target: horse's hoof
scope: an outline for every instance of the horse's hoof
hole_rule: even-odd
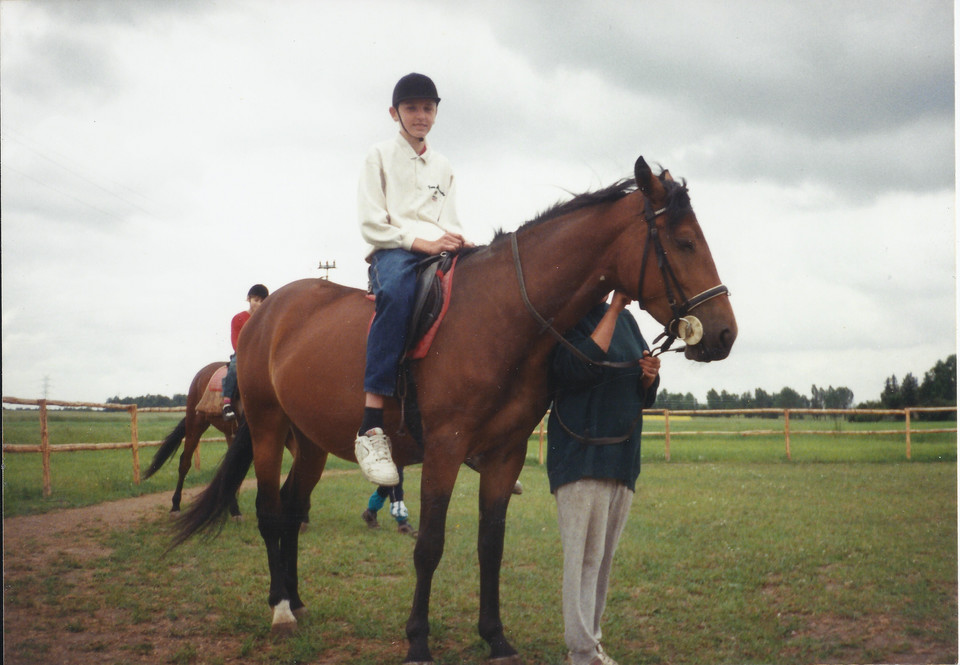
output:
[[[523,659],[517,654],[514,655],[496,658],[492,658],[487,661],[488,665],[523,665],[524,663]]]
[[[298,608],[293,610],[292,611],[293,615],[298,621],[304,617],[307,613],[307,606],[302,606]]]
[[[243,519],[242,515],[238,514],[239,515],[233,515],[231,519],[235,522],[242,522],[242,518]]]
[[[291,623],[273,624],[271,628],[271,634],[275,636],[282,637],[293,635],[296,631],[297,625],[296,621]]]
[[[301,522],[300,528],[299,532],[302,534],[306,533],[308,530],[309,524],[306,522]]]
[[[273,622],[271,628],[271,632],[275,635],[287,635],[292,633],[296,630],[297,624],[297,620],[290,608],[290,604],[288,600],[283,600],[276,605],[273,609]]]

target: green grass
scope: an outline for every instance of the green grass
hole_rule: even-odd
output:
[[[767,464],[648,464],[642,473],[630,519],[617,553],[604,628],[606,648],[623,663],[739,663],[896,662],[905,649],[927,649],[928,662],[957,662],[956,464]],[[49,584],[40,597],[28,595],[37,586],[18,584],[7,589],[6,603],[42,603],[61,608],[49,640],[66,626],[82,635],[96,613],[111,612],[120,632],[158,623],[164,628],[156,638],[141,638],[130,647],[149,654],[162,649],[160,634],[178,635],[178,651],[162,662],[216,663],[203,646],[215,640],[235,644],[228,656],[252,663],[345,662],[372,665],[401,661],[405,651],[403,631],[413,590],[412,541],[388,528],[370,532],[359,519],[371,487],[356,472],[325,477],[314,494],[311,528],[301,538],[300,574],[302,594],[310,612],[293,638],[279,640],[269,635],[266,561],[254,519],[230,523],[215,540],[194,540],[163,557],[168,538],[161,519],[121,533],[105,532],[101,540],[112,551],[86,569],[96,580],[94,587]],[[508,636],[529,663],[558,664],[564,655],[560,609],[561,556],[554,504],[543,468],[533,463],[523,470],[524,494],[512,500],[507,527],[502,585],[502,612]],[[434,582],[431,644],[438,664],[484,663],[487,651],[476,632],[478,581],[476,561],[477,475],[463,469],[450,505],[445,553]],[[34,576],[64,579],[77,572],[77,562],[66,556]],[[414,521],[419,517],[419,467],[407,472],[408,503]],[[254,491],[241,493],[241,510],[252,516]],[[41,654],[46,646],[35,640],[21,647]]]
[[[792,436],[792,462],[785,458],[783,436],[674,436],[667,464],[661,435],[644,437],[644,464],[632,513],[617,553],[604,629],[606,647],[622,663],[672,663],[957,662],[957,475],[955,434],[916,434],[912,462],[905,461],[903,436]],[[118,632],[132,634],[124,654],[102,662],[263,663],[344,662],[372,665],[401,661],[406,649],[403,631],[413,590],[412,541],[389,528],[369,532],[359,518],[371,489],[352,464],[332,459],[328,468],[351,470],[324,478],[313,495],[310,530],[301,538],[300,589],[310,611],[293,637],[280,640],[269,635],[266,558],[254,518],[254,490],[241,493],[242,523],[229,522],[218,539],[194,540],[164,556],[169,540],[164,513],[122,531],[93,527],[105,554],[88,561],[66,549],[42,568],[25,568],[5,555],[5,608],[42,608],[37,632],[23,636],[5,633],[7,648],[27,662],[43,662],[58,636],[72,635],[94,663],[114,647],[98,636],[96,617],[110,616]],[[560,610],[560,548],[553,497],[548,493],[545,469],[537,463],[538,436],[532,436],[522,476],[526,492],[510,502],[502,577],[502,611],[508,637],[530,664],[558,664],[564,656]],[[478,581],[476,560],[477,474],[463,469],[451,500],[444,557],[435,579],[431,608],[431,644],[438,664],[483,663],[488,650],[476,632]],[[53,497],[41,498],[39,454],[4,454],[4,517],[173,489],[176,461],[139,487],[133,485],[130,450],[52,454]],[[127,414],[66,415],[50,422],[51,436],[65,442],[123,440],[130,435]],[[781,429],[782,420],[700,419],[671,421],[671,430]],[[203,469],[188,474],[188,485],[207,483],[225,449],[222,439],[202,443]],[[179,414],[141,414],[141,439],[161,439],[179,419]],[[31,443],[28,418],[4,412],[4,442]],[[420,467],[406,471],[407,501],[414,523],[418,522]],[[825,422],[791,420],[792,430],[829,429]],[[842,423],[841,428],[880,429],[881,424]],[[646,431],[662,431],[663,423],[651,418]],[[141,451],[144,467],[155,449]]]

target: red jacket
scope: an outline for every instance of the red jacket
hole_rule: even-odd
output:
[[[244,325],[251,317],[250,311],[243,311],[234,316],[231,322],[231,342],[235,353],[236,352],[239,335],[241,330]]]

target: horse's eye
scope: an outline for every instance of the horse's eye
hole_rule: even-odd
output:
[[[693,240],[689,239],[678,238],[676,241],[677,246],[682,250],[692,252],[695,250],[695,244]]]

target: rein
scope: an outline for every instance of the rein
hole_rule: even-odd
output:
[[[562,345],[579,359],[587,364],[615,368],[627,368],[637,366],[638,360],[622,361],[598,361],[590,358],[572,344],[552,326],[552,322],[545,319],[535,308],[529,298],[526,288],[519,254],[516,231],[511,236],[511,245],[515,267],[518,279],[522,301],[530,314],[541,326],[541,332],[547,331]]]

